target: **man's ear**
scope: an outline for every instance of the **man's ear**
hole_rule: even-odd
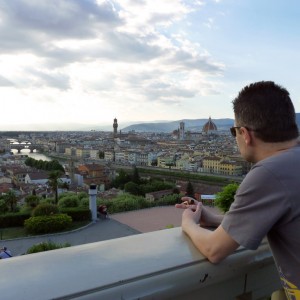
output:
[[[245,127],[241,127],[243,128],[240,128],[242,135],[246,145],[250,145],[251,144],[253,140],[252,137],[250,133],[250,131],[248,131]]]

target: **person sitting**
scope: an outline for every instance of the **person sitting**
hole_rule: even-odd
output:
[[[107,206],[105,205],[100,205],[98,208],[99,217],[105,219],[109,219],[108,213],[107,210]]]
[[[11,251],[6,248],[8,247],[4,247],[0,249],[0,259],[2,259],[11,258],[12,256]]]

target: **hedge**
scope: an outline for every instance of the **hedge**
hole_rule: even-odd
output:
[[[91,220],[91,212],[89,208],[79,207],[80,208],[74,207],[76,208],[60,208],[60,213],[66,214],[70,216],[71,217],[73,221],[86,221]]]
[[[70,226],[72,222],[72,218],[69,216],[65,214],[55,214],[57,215],[31,217],[24,222],[25,229],[30,233],[35,234],[42,234],[58,232],[66,229]]]
[[[30,213],[23,213],[17,212],[19,213],[8,213],[1,215],[0,216],[0,226],[1,228],[12,227],[19,227],[24,225],[24,221],[30,217]]]
[[[26,254],[29,254],[41,252],[53,250],[68,247],[72,246],[71,245],[70,243],[61,244],[57,244],[50,241],[48,242],[43,242],[36,244],[32,246],[27,250]]]

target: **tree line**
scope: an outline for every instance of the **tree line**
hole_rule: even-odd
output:
[[[27,159],[26,157],[25,164],[28,166],[38,169],[48,171],[60,171],[64,173],[64,169],[62,165],[58,162],[58,160],[45,161],[41,160],[37,160],[30,157],[28,157]]]

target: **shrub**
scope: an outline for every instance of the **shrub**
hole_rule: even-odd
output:
[[[3,214],[7,212],[8,211],[8,207],[5,201],[6,200],[0,199],[0,214]]]
[[[69,216],[65,214],[54,214],[56,215],[46,216],[38,216],[32,217],[26,220],[25,220],[24,224],[25,228],[29,233],[36,234],[43,234],[56,232],[61,231],[69,227],[72,222],[72,218]]]
[[[43,203],[52,204],[56,204],[55,199],[56,198],[44,198],[46,199],[42,199],[40,202],[40,204],[45,204]]]
[[[129,182],[124,185],[124,189],[126,193],[127,192],[133,195],[145,195],[145,192],[142,185],[136,183],[132,181]]]
[[[129,194],[123,193],[125,194],[120,195],[115,198],[111,200],[101,200],[99,201],[99,205],[106,205],[107,209],[110,214],[115,213],[140,209],[149,207],[150,206],[148,201],[146,201],[144,197],[140,196],[136,196]]]
[[[61,208],[60,211],[61,213],[69,215],[72,219],[74,221],[86,221],[91,220],[91,212],[89,208],[88,208],[82,207],[84,208]]]
[[[38,205],[40,201],[40,197],[39,197],[35,195],[28,195],[27,197],[26,195],[25,201],[26,205],[32,208],[34,208]]]
[[[78,207],[79,203],[79,201],[77,195],[70,195],[62,198],[58,201],[58,207],[61,208],[74,207]]]
[[[231,183],[233,184],[229,184],[224,187],[223,188],[221,192],[219,192],[216,194],[215,205],[219,208],[224,212],[226,212],[228,211],[230,207],[232,202],[234,201],[234,197],[237,190],[239,186],[237,183]]]
[[[59,200],[65,197],[74,196],[75,195],[76,197],[76,193],[74,192],[69,191],[67,192],[63,192],[58,195],[58,198]]]
[[[10,227],[19,227],[24,225],[24,221],[30,217],[30,213],[6,213],[8,214],[1,215],[0,218],[0,226],[1,228]]]
[[[79,201],[79,207],[89,207],[89,198],[87,197],[83,198],[82,197]]]
[[[32,246],[27,250],[26,254],[36,253],[46,251],[68,247],[69,247],[72,245],[68,243],[62,244],[57,244],[50,241],[48,242],[42,242],[38,244],[36,244]]]
[[[82,200],[84,198],[88,198],[89,197],[87,193],[85,192],[81,192],[77,194],[79,200]]]
[[[153,203],[153,206],[162,206],[171,205],[175,205],[175,204],[180,202],[181,196],[180,194],[170,194],[172,195],[167,195],[160,198],[159,200],[150,203]]]
[[[57,205],[45,203],[41,203],[43,204],[39,204],[32,212],[32,216],[36,217],[37,216],[47,216],[57,214],[59,211]]]

